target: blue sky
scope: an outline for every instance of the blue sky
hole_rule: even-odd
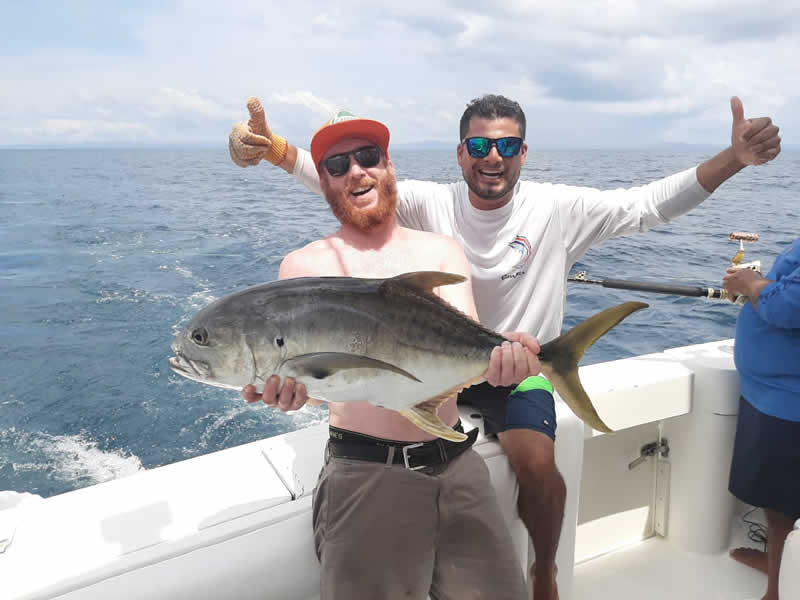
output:
[[[526,111],[530,147],[632,147],[662,143],[727,144],[730,134],[729,96],[739,95],[748,117],[770,115],[780,127],[785,144],[799,143],[800,35],[800,0],[758,4],[739,0],[597,1],[507,0],[501,2],[406,0],[399,2],[345,0],[279,2],[239,0],[235,2],[57,2],[5,0],[0,15],[0,145],[225,144],[233,122],[247,118],[245,100],[253,94],[261,98],[273,129],[305,147],[314,131],[338,107],[387,122],[397,144],[431,140],[457,144],[458,120],[467,101],[484,93],[502,93],[518,101]]]

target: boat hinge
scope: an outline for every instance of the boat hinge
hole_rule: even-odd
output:
[[[640,455],[628,465],[629,470],[631,470],[643,463],[648,457],[654,456],[658,453],[660,456],[665,458],[669,456],[669,450],[670,452],[668,441],[665,437],[659,441],[653,442],[643,445],[640,450]]]

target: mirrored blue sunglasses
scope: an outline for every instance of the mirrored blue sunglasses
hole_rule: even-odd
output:
[[[512,158],[520,153],[523,140],[519,137],[505,137],[496,139],[484,137],[470,137],[463,141],[467,148],[469,155],[475,158],[484,158],[490,153],[492,146],[496,147],[499,155],[504,158]]]

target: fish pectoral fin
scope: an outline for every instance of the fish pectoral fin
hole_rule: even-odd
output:
[[[441,286],[461,283],[467,279],[464,276],[450,273],[435,271],[418,271],[403,274],[387,279],[387,281],[416,289],[428,293],[433,293],[433,289]]]
[[[607,426],[598,414],[593,404],[581,384],[577,370],[565,374],[547,373],[548,378],[561,397],[576,416],[596,430],[605,433],[614,432],[611,428]]]
[[[438,414],[440,407],[447,401],[464,388],[483,381],[483,376],[478,376],[449,389],[437,396],[429,399],[408,409],[397,411],[422,430],[447,440],[459,442],[468,439],[466,435],[454,430],[443,422]]]
[[[423,431],[447,440],[457,442],[461,442],[467,439],[466,435],[453,429],[442,421],[438,414],[439,406],[448,399],[446,397],[441,400],[437,399],[428,401],[398,412]]]
[[[299,355],[287,360],[282,365],[294,372],[296,377],[307,376],[317,379],[324,379],[341,370],[365,368],[385,370],[390,371],[408,378],[419,383],[420,380],[410,373],[392,364],[367,356],[335,352],[318,352]]]

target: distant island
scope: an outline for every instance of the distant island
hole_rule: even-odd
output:
[[[227,144],[204,142],[186,142],[165,144],[99,143],[32,145],[6,145],[0,144],[0,150],[177,150],[194,149],[227,151]],[[719,151],[725,144],[699,144],[675,142],[667,142],[652,144],[603,146],[585,145],[580,146],[551,144],[546,145],[529,142],[529,149],[534,152],[577,150],[640,150],[674,152],[692,152]],[[455,141],[428,140],[411,142],[391,142],[391,149],[401,151],[454,151],[457,145]],[[792,152],[800,150],[800,144],[782,144],[782,150]]]

